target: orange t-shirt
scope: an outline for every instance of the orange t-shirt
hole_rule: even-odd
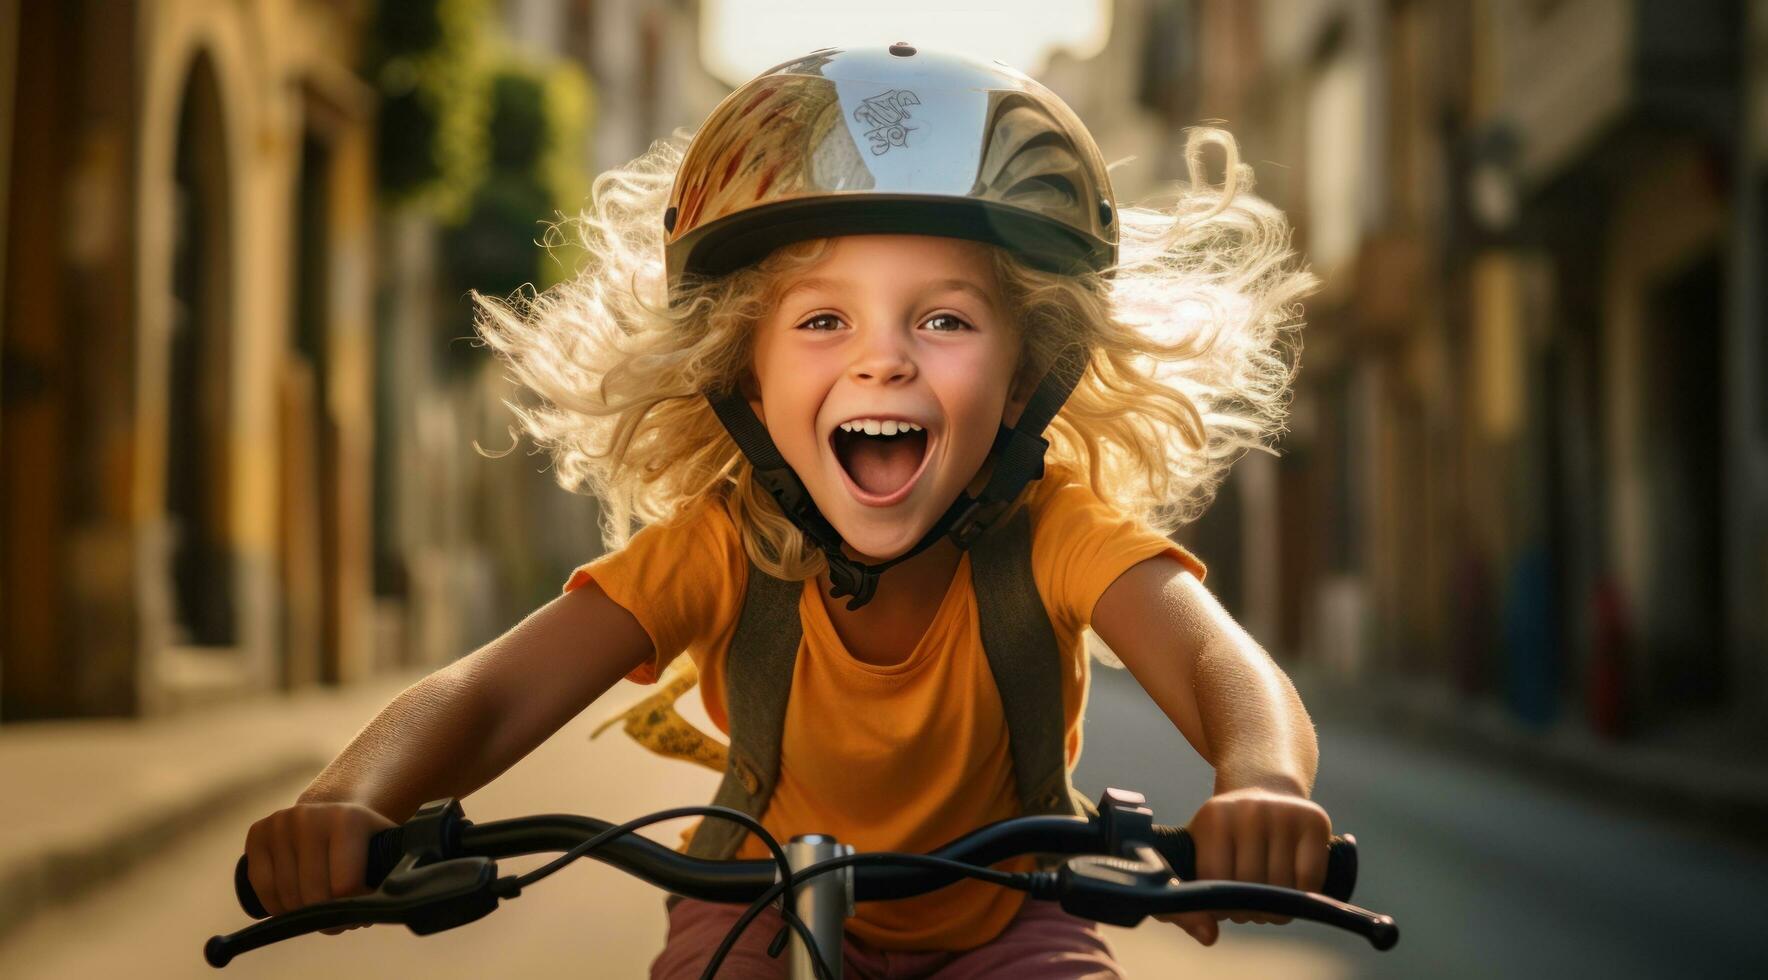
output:
[[[782,737],[780,775],[761,822],[782,842],[799,833],[828,833],[860,850],[929,851],[977,827],[1020,814],[1002,705],[981,643],[968,554],[964,555],[925,635],[901,662],[881,667],[852,658],[836,634],[815,579],[806,581],[799,608],[803,628]],[[564,588],[568,592],[593,578],[610,598],[635,616],[653,640],[656,658],[628,675],[636,683],[654,683],[664,665],[684,651],[695,661],[708,717],[727,735],[725,656],[734,633],[750,568],[738,532],[721,501],[708,498],[670,524],[644,528],[622,549],[574,571]],[[1063,657],[1062,687],[1068,767],[1079,759],[1089,665],[1082,632],[1100,595],[1126,569],[1154,555],[1170,554],[1201,579],[1204,566],[1172,541],[1106,505],[1085,484],[1066,482],[1053,469],[1030,494],[1033,574]],[[996,937],[1018,910],[1024,893],[969,880],[914,899],[859,903],[847,929],[875,947],[894,950],[962,950]],[[741,858],[766,858],[765,848],[750,834],[737,852]]]

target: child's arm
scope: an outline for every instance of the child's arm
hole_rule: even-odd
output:
[[[652,654],[651,640],[633,616],[612,601],[593,582],[551,601],[485,647],[413,684],[386,706],[310,784],[295,804],[253,824],[246,841],[249,877],[269,912],[280,913],[334,897],[361,893],[367,838],[376,829],[407,818],[424,801],[446,796],[464,797],[502,773]]]
[[[1318,761],[1313,725],[1289,679],[1190,572],[1169,556],[1141,561],[1117,579],[1101,596],[1094,610],[1092,626],[1186,738],[1215,769],[1214,794],[1188,823],[1196,843],[1198,877],[1252,881],[1317,890],[1323,881],[1330,820],[1323,808],[1308,800]],[[1238,914],[1175,918],[1206,946],[1217,937],[1216,919],[1230,917],[1237,921],[1278,921],[1267,917]]]

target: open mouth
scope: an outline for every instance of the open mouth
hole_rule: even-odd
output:
[[[926,463],[929,442],[928,433],[918,424],[899,420],[858,419],[840,424],[830,435],[830,444],[836,458],[861,502],[876,507],[895,503],[906,497]]]

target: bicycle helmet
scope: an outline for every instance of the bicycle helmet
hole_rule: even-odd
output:
[[[1077,115],[1043,85],[1004,64],[921,50],[900,42],[885,49],[823,49],[769,69],[722,100],[693,138],[676,173],[664,217],[667,281],[672,300],[684,279],[722,275],[759,260],[780,246],[808,239],[859,234],[934,234],[1000,245],[1033,266],[1058,273],[1108,273],[1118,257],[1115,205],[1102,155]],[[1068,351],[1047,371],[1014,427],[1001,426],[989,481],[977,498],[962,493],[921,541],[894,560],[867,566],[843,555],[839,533],[825,519],[741,395],[733,389],[706,393],[712,407],[781,509],[829,559],[833,596],[851,596],[850,610],[870,601],[882,572],[948,536],[966,549],[1041,471],[1047,441],[1040,435],[1072,390],[1085,364],[1085,351]]]

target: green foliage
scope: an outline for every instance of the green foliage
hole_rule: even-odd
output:
[[[396,198],[413,196],[443,175],[438,156],[432,151],[440,129],[439,113],[422,91],[414,90],[387,96],[382,102],[377,135],[378,175],[382,191]]]
[[[443,221],[442,286],[456,313],[439,326],[448,338],[471,334],[469,290],[503,298],[530,284],[544,288],[568,274],[579,256],[549,230],[562,213],[576,214],[588,191],[585,143],[592,102],[588,78],[572,63],[538,59],[508,49],[496,27],[490,0],[378,0],[374,22],[374,78],[382,96],[377,167],[382,191],[396,206],[419,207]],[[477,347],[451,342],[449,362],[464,370],[484,361]]]
[[[493,7],[489,0],[378,0],[374,21],[376,34],[371,43],[374,82],[384,98],[377,160],[382,192],[397,203],[421,206],[447,220],[459,219],[484,170],[485,66],[491,55],[489,38],[494,37]]]
[[[524,174],[494,173],[478,187],[463,221],[445,231],[442,241],[443,266],[450,296],[461,298],[462,321],[448,328],[448,336],[460,336],[470,324],[471,310],[465,299],[468,289],[502,299],[535,282],[543,251],[535,244],[543,229],[539,219],[551,213],[551,202],[544,188]],[[477,349],[461,345],[450,345],[451,361],[459,369],[471,368],[484,359]]]
[[[543,63],[506,57],[488,77],[484,129],[486,169],[470,196],[461,219],[446,230],[442,241],[443,259],[451,294],[464,296],[469,290],[504,298],[526,287],[551,285],[576,263],[569,249],[539,244],[554,238],[548,230],[563,210],[575,211],[581,205],[581,191],[587,182],[584,142],[589,89],[581,72],[568,63]],[[475,349],[460,346],[451,361],[463,369],[481,362]],[[454,337],[471,326],[464,318],[471,311],[463,306],[463,321],[448,328]]]
[[[589,180],[585,150],[591,107],[590,88],[583,73],[569,63],[540,63],[510,59],[493,79],[488,130],[491,138],[489,183],[521,181],[545,202],[540,208],[526,213],[529,246],[537,240],[545,244],[546,252],[533,251],[538,264],[524,281],[546,288],[568,275],[581,257],[581,248],[567,243],[564,236],[551,233],[551,225],[562,217],[575,215],[587,197]],[[505,206],[514,206],[518,198],[506,187],[492,192]]]
[[[490,162],[492,174],[498,177],[512,175],[537,175],[548,136],[544,103],[545,93],[540,80],[528,74],[506,68],[493,77],[491,85],[490,116],[487,129],[490,142]]]
[[[545,103],[550,137],[540,163],[541,180],[548,187],[556,209],[564,215],[575,217],[586,204],[590,193],[590,173],[586,155],[590,124],[594,111],[593,91],[586,76],[572,66],[563,66],[544,75]],[[581,247],[558,244],[553,246],[551,260],[543,263],[543,284],[548,285],[574,270],[581,255]]]
[[[548,213],[551,204],[543,188],[519,175],[496,175],[481,186],[463,223],[449,230],[447,251],[451,269],[457,281],[473,280],[473,288],[490,295],[508,296],[534,280],[539,251],[536,244],[540,217]]]
[[[439,45],[443,38],[443,19],[440,8],[442,4],[433,0],[380,0],[374,13],[374,35],[382,59],[419,55]]]

